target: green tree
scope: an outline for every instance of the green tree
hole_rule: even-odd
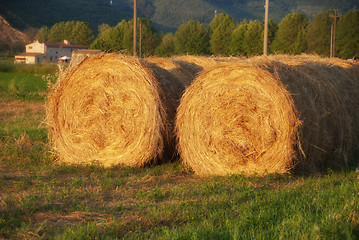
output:
[[[157,55],[163,57],[168,57],[173,55],[174,53],[174,37],[175,37],[173,33],[166,33],[162,38],[160,45],[156,48],[155,53]]]
[[[192,20],[182,25],[176,31],[174,40],[175,52],[179,54],[188,54],[197,55],[208,54],[209,50],[208,32],[204,25],[197,21]]]
[[[250,56],[262,54],[263,52],[263,30],[264,28],[263,23],[257,20],[253,21],[251,21],[248,23],[246,32],[244,34],[243,45],[245,53]]]
[[[231,36],[233,31],[236,27],[236,26],[232,18],[227,14],[222,13],[213,19],[209,26],[210,32],[210,48],[211,52],[217,55],[229,55],[231,51],[230,42],[231,44]]]
[[[243,21],[236,27],[232,33],[231,38],[230,49],[231,47],[231,55],[238,56],[243,56],[247,55],[244,45],[244,36],[247,30],[248,24],[247,20]]]
[[[122,20],[122,21],[118,23],[115,27],[110,28],[98,35],[98,36],[95,40],[91,45],[90,48],[94,49],[98,49],[111,52],[114,51],[123,51],[125,48],[124,44],[124,39],[125,31],[129,28],[128,23],[126,20]],[[126,35],[130,35],[130,32],[129,34]]]
[[[233,21],[233,19],[228,14],[224,13],[221,13],[218,15],[210,22],[209,27],[209,35],[211,35],[217,27],[224,23],[234,22]]]
[[[351,58],[354,56],[359,56],[359,10],[352,10],[342,16],[338,23],[337,27],[336,42],[336,53],[339,57],[346,58]]]
[[[48,41],[49,30],[47,26],[44,26],[40,28],[37,33],[35,37],[35,39],[39,41],[40,42],[44,42]]]
[[[94,36],[93,37],[93,32],[89,23],[78,21],[76,22],[75,22],[74,26],[71,26],[72,28],[70,39],[70,41],[71,41],[82,44],[86,46],[89,46],[93,40]]]
[[[141,23],[141,32],[138,37],[141,37],[141,41],[138,38],[138,46],[140,46],[141,48],[142,57],[146,57],[154,54],[155,52],[156,47],[159,45],[160,41],[159,36],[158,38],[157,32],[153,24],[149,19],[143,18],[138,21]],[[141,47],[140,45],[140,41],[141,42]]]
[[[307,51],[311,53],[315,53],[322,56],[329,56],[330,50],[330,42],[331,36],[330,38],[331,26],[332,22],[329,16],[332,12],[333,11],[329,11],[325,13],[321,13],[315,16],[314,21],[309,24],[307,32],[307,44],[308,42],[307,48],[308,46]]]
[[[107,30],[111,29],[111,26],[108,24],[105,23],[98,25],[98,32],[97,36],[100,36],[104,34]]]
[[[133,54],[133,20],[129,21],[123,20],[114,27],[106,29],[100,33],[92,44],[90,48],[95,49],[99,49],[110,52],[113,51],[122,51],[127,54]],[[142,56],[148,56],[153,54],[156,48],[159,43],[159,40],[154,27],[151,21],[147,19],[138,19],[138,23],[141,22],[141,34],[139,34],[139,23],[138,26],[138,45],[136,46],[140,47],[140,35],[141,37],[141,48]]]
[[[274,41],[276,33],[278,30],[278,24],[272,20],[270,19],[269,18],[268,25],[268,45],[269,45]]]
[[[84,22],[78,21],[70,21],[66,22],[62,22],[54,24],[49,31],[48,37],[48,41],[52,41],[61,42],[66,39],[72,42],[80,43],[84,45],[89,45],[93,39],[93,32],[89,24]]]
[[[126,21],[122,21],[125,23],[121,25],[122,38],[122,45],[124,50],[126,54],[132,55],[133,53],[133,20],[127,22]],[[121,40],[120,38],[119,40]]]
[[[72,31],[67,31],[67,27],[66,22],[60,22],[55,24],[50,28],[48,36],[48,41],[52,41],[59,42],[65,40],[63,39],[71,40],[69,39],[71,32]]]
[[[306,50],[306,30],[308,23],[308,19],[302,14],[294,12],[295,13],[288,14],[281,22],[278,26],[278,30],[272,43],[270,47],[272,51],[280,53],[298,54]]]

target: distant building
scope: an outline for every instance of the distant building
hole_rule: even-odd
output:
[[[19,63],[34,64],[41,63],[45,57],[46,56],[42,53],[36,53],[26,52],[15,56],[15,63]]]
[[[41,63],[45,61],[50,62],[58,62],[61,57],[71,57],[72,52],[76,51],[80,49],[87,49],[86,47],[80,44],[74,43],[70,43],[67,39],[62,42],[47,42],[43,43],[36,41],[30,44],[26,44],[26,52],[15,56],[15,63],[21,63],[32,64]]]

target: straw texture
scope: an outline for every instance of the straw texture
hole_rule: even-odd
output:
[[[208,68],[201,74],[186,91],[179,107],[176,122],[176,129],[178,140],[178,147],[184,164],[199,175],[225,175],[235,173],[253,174],[278,173],[293,171],[304,173],[310,173],[330,167],[347,166],[348,156],[356,145],[358,135],[358,67],[345,61],[336,59],[325,59],[311,55],[295,56],[278,55],[267,57],[262,56],[248,59],[230,58],[222,58],[218,60],[209,60],[217,64],[207,64]]]
[[[141,166],[162,155],[165,139],[168,133],[166,112],[164,108],[162,91],[153,75],[152,71],[137,59],[116,54],[106,54],[89,58],[73,68],[61,77],[49,95],[46,105],[50,139],[55,150],[58,154],[61,161],[76,164],[97,162],[105,166],[110,166],[118,164],[123,164],[129,166]]]

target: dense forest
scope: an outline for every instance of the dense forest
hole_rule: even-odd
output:
[[[11,25],[20,30],[30,27],[40,28],[44,25],[50,27],[58,22],[74,20],[88,22],[92,27],[96,31],[98,25],[104,23],[114,26],[123,19],[128,20],[132,17],[133,0],[112,0],[112,7],[109,0],[33,0],[29,1],[19,0],[1,0],[0,5],[0,13]],[[207,26],[214,19],[215,11],[229,14],[235,21],[239,22],[245,19],[250,20],[258,20],[262,21],[264,16],[264,0],[178,0],[174,1],[166,0],[137,0],[139,17],[149,19],[159,31],[170,32],[175,32],[180,25],[192,20],[196,20]],[[278,23],[288,14],[292,12],[303,13],[307,18],[311,19],[320,12],[336,9],[341,13],[345,13],[354,8],[359,9],[359,0],[270,0],[270,18]]]
[[[168,56],[175,54],[193,54],[197,55],[212,54],[222,56],[247,56],[262,54],[263,32],[264,26],[262,17],[264,10],[263,6],[264,0],[195,0],[191,1],[179,0],[175,1],[161,0],[137,0],[139,21],[141,26],[141,44],[139,44],[142,56],[146,57],[151,55]],[[31,28],[33,33],[32,38],[42,41],[61,41],[65,39],[83,44],[94,49],[101,49],[105,51],[120,51],[132,55],[133,28],[132,11],[133,0],[112,0],[112,6],[109,0],[55,0],[51,1],[35,0],[30,1],[12,0],[3,0],[0,4],[0,13],[16,28],[25,30]],[[359,4],[359,0],[351,1],[344,0],[340,2],[336,0],[325,1],[317,0],[288,1],[284,0],[270,0],[269,51],[273,53],[298,54],[303,53],[311,53],[328,56],[330,51],[331,27],[334,19],[329,16],[333,14],[332,9],[340,4],[337,31],[337,40],[336,55],[343,58],[351,58],[355,55],[359,55],[359,13],[356,9]],[[21,45],[11,42],[11,54],[22,49],[12,47]],[[0,44],[0,52],[4,50],[9,44],[5,42]],[[350,9],[345,11],[340,9]]]
[[[244,20],[238,23],[228,14],[220,13],[206,26],[199,21],[191,20],[179,26],[175,33],[159,34],[152,22],[148,19],[142,18],[138,20],[140,27],[138,43],[142,58],[153,55],[162,56],[170,56],[176,54],[207,55],[211,54],[219,56],[248,56],[259,55],[263,53],[264,22],[257,20]],[[269,20],[269,47],[270,53],[297,54],[305,53],[316,54],[323,56],[330,56],[331,29],[333,24],[333,11],[317,14],[313,20],[309,20],[304,14],[295,12],[288,14],[279,23]],[[133,20],[123,20],[113,27],[107,24],[98,25],[98,33],[96,39],[88,22],[72,21],[56,23],[50,28],[44,26],[38,32],[35,38],[42,42],[51,41],[61,41],[65,39],[86,45],[93,49],[99,49],[109,52],[122,52],[126,54],[133,54]],[[336,56],[344,58],[351,58],[359,53],[359,10],[351,10],[337,20],[336,33]]]

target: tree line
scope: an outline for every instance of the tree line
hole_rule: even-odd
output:
[[[237,24],[231,16],[225,13],[217,15],[207,27],[198,21],[191,20],[179,26],[175,33],[158,33],[150,20],[144,18],[138,19],[138,44],[142,57],[154,55],[161,56],[167,56],[184,54],[201,55],[236,56],[250,56],[263,54],[263,41],[264,23],[257,20],[244,20]],[[278,54],[299,54],[304,53],[317,54],[323,56],[330,56],[331,26],[333,24],[332,11],[317,14],[311,22],[303,13],[293,12],[284,17],[279,24],[271,20],[269,21],[268,42],[269,53]],[[77,21],[73,21],[57,23],[50,28],[45,26],[38,31],[36,38],[40,41],[60,41],[64,39],[83,44],[92,49],[99,49],[109,52],[121,52],[128,54],[133,54],[133,20],[128,21],[124,20],[112,27],[106,23],[98,26],[98,35],[94,38],[93,31],[88,23]],[[359,11],[355,9],[346,13],[337,20],[336,33],[336,56],[343,58],[351,58],[359,55]]]

